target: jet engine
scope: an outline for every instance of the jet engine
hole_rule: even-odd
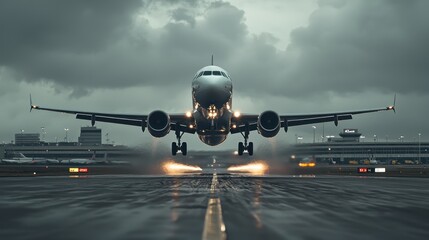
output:
[[[170,116],[166,113],[162,111],[159,110],[151,112],[148,116],[147,121],[147,125],[149,133],[154,137],[158,138],[163,137],[169,133],[171,127],[170,126]]]
[[[280,129],[281,125],[280,117],[279,116],[276,112],[272,111],[266,111],[262,113],[261,113],[258,118],[257,127],[259,132],[263,137],[270,138],[276,136]]]

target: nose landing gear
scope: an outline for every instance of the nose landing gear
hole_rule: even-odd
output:
[[[187,154],[187,143],[185,142],[181,143],[181,137],[183,136],[184,132],[179,132],[181,131],[177,130],[176,131],[177,144],[176,142],[172,142],[172,155],[175,156],[179,150],[181,151],[182,155],[186,156]]]

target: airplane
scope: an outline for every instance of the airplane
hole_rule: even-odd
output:
[[[6,154],[8,155],[7,158],[1,160],[2,163],[13,164],[57,164],[60,162],[59,161],[55,159],[39,158],[28,157],[23,154],[19,152],[14,152],[10,154]]]
[[[30,164],[33,162],[33,158],[27,157],[23,154],[22,153],[14,152],[15,153],[9,154],[8,158],[7,158],[0,160],[4,163],[13,164]]]
[[[213,56],[211,65],[206,66],[197,71],[192,82],[192,94],[193,110],[182,114],[169,114],[160,110],[153,111],[147,115],[135,114],[124,114],[91,112],[48,108],[33,105],[30,93],[30,109],[51,111],[72,114],[78,119],[91,121],[92,127],[97,122],[103,122],[135,126],[141,127],[142,132],[147,128],[152,136],[158,138],[166,136],[170,131],[174,131],[177,141],[171,144],[172,155],[176,155],[180,151],[183,155],[187,155],[187,142],[180,142],[184,133],[197,134],[200,140],[204,143],[211,146],[219,145],[226,140],[228,134],[242,134],[244,142],[238,142],[238,154],[242,155],[246,151],[249,155],[253,155],[254,143],[248,141],[250,132],[256,131],[264,137],[271,138],[277,135],[282,128],[286,133],[290,127],[327,122],[333,122],[337,127],[339,121],[352,119],[352,115],[383,111],[395,110],[396,94],[393,105],[387,107],[363,110],[312,114],[290,114],[280,115],[271,109],[258,114],[242,114],[237,111],[233,111],[232,104],[233,86],[231,78],[227,71],[220,67],[213,65]]]

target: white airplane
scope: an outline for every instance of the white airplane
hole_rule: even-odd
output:
[[[58,160],[54,159],[39,158],[27,157],[23,154],[18,152],[15,152],[11,154],[6,158],[1,160],[2,163],[15,164],[58,164],[59,162]]]
[[[104,122],[136,126],[141,127],[143,133],[147,129],[152,136],[159,138],[166,136],[170,131],[174,131],[178,142],[172,142],[172,154],[176,155],[179,150],[183,155],[187,155],[187,142],[180,142],[184,133],[197,134],[201,141],[208,145],[215,146],[225,141],[228,135],[240,133],[244,137],[244,142],[238,142],[238,154],[242,155],[246,150],[249,155],[253,155],[253,143],[248,141],[250,131],[256,131],[264,137],[269,138],[276,136],[282,127],[286,133],[289,127],[326,122],[334,122],[337,127],[339,121],[352,119],[352,115],[391,110],[395,111],[395,100],[393,106],[364,110],[326,113],[306,114],[280,115],[271,110],[265,111],[260,114],[243,114],[232,110],[232,93],[233,89],[231,77],[223,68],[213,65],[213,58],[212,65],[204,67],[197,71],[192,82],[192,90],[193,110],[183,114],[169,114],[160,110],[153,111],[147,115],[88,112],[81,111],[46,108],[32,104],[30,94],[30,109],[43,110],[72,114],[76,115],[76,119],[90,120],[93,127],[96,122]]]
[[[33,162],[33,158],[27,157],[24,154],[15,152],[10,155],[9,158],[2,159],[3,164],[4,163],[15,164],[30,164]]]

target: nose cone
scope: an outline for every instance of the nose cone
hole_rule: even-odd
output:
[[[206,81],[201,82],[199,89],[195,93],[195,99],[203,108],[207,108],[211,105],[215,105],[217,109],[220,108],[227,102],[228,102],[231,96],[231,88],[226,80],[220,79],[215,80],[211,79]]]

